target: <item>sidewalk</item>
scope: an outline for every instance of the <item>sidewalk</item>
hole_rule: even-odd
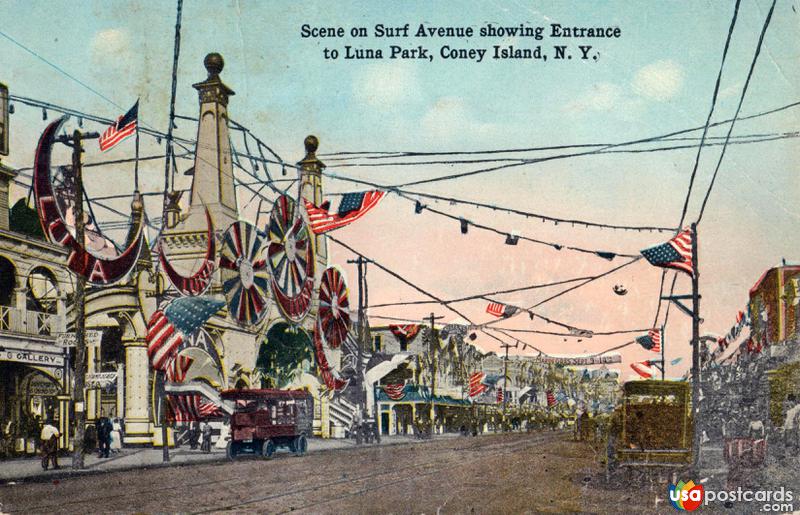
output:
[[[85,456],[85,470],[75,471],[71,469],[71,455],[59,457],[60,470],[42,470],[40,458],[24,458],[0,462],[0,484],[9,485],[31,481],[42,481],[78,475],[152,467],[157,467],[209,462],[226,461],[225,449],[213,447],[211,454],[204,454],[199,449],[191,450],[187,445],[177,449],[170,449],[170,462],[164,463],[161,448],[146,448],[124,449],[119,454],[112,454],[110,458],[99,458],[94,453]],[[342,449],[356,448],[354,440],[310,438],[308,442],[308,453],[321,452]],[[412,436],[394,435],[381,437],[381,446],[418,443],[423,443],[430,440],[417,440]],[[459,437],[458,433],[449,433],[441,435],[437,435],[433,438],[437,440]],[[287,453],[288,449],[279,449],[277,453]],[[362,445],[362,447],[373,447],[378,444]]]

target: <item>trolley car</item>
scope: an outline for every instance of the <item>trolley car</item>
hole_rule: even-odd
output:
[[[616,455],[619,464],[625,466],[684,466],[691,463],[692,425],[690,414],[691,385],[683,382],[649,380],[624,383],[624,399],[622,409],[622,422],[621,433]]]
[[[234,411],[230,419],[230,434],[226,449],[228,458],[233,459],[241,454],[252,454],[270,459],[279,447],[284,447],[297,456],[301,456],[307,451],[307,438],[312,434],[313,414],[313,397],[309,392],[302,390],[253,389],[251,390],[226,390],[221,393],[222,400],[234,402]]]

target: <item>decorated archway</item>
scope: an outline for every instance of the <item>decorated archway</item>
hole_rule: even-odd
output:
[[[259,348],[255,367],[262,377],[262,384],[268,382],[277,387],[282,388],[299,378],[302,373],[307,372],[314,373],[316,369],[311,337],[304,329],[282,322],[278,322],[269,329]]]

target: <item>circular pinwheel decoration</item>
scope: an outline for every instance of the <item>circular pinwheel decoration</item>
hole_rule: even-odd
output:
[[[349,309],[349,302],[348,291],[343,274],[337,268],[331,267],[326,269],[322,276],[319,293],[318,319],[325,342],[332,348],[339,348],[346,337],[351,324]]]
[[[261,255],[265,242],[254,226],[246,222],[240,221],[232,224],[224,235],[219,264],[223,289],[228,305],[229,315],[240,323],[250,325],[258,323],[266,313],[269,282],[269,270]]]
[[[268,230],[269,245],[268,250],[268,262],[272,275],[272,290],[277,303],[286,317],[292,321],[299,322],[309,312],[314,282],[314,258],[310,231],[300,215],[296,211],[295,201],[283,194],[275,201],[270,218]]]

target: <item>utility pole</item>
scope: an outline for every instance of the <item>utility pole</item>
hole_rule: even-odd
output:
[[[366,278],[366,267],[371,261],[359,255],[357,259],[347,261],[348,263],[357,265],[359,289],[358,292],[358,323],[357,330],[358,350],[357,354],[358,370],[356,375],[357,385],[357,390],[359,393],[359,408],[364,416],[366,413],[366,389],[363,365],[363,358],[364,350],[369,342],[365,341],[368,337],[366,323],[366,305],[368,297]]]
[[[693,300],[692,319],[692,400],[693,442],[693,463],[695,470],[699,461],[699,457],[701,440],[698,428],[699,401],[700,393],[701,371],[699,325],[700,327],[699,304],[700,299],[699,290],[699,281],[697,223],[692,223],[691,228],[692,268],[693,272],[692,277],[692,302]]]
[[[86,277],[76,273],[75,308],[75,382],[72,394],[73,400],[75,428],[73,439],[73,456],[72,465],[74,469],[84,469],[83,443],[86,417],[84,392],[86,371],[85,312],[85,301]],[[83,206],[83,188],[81,154],[83,150],[81,142],[84,139],[94,139],[99,137],[99,133],[91,133],[84,135],[76,128],[71,138],[67,136],[60,137],[56,140],[72,147],[72,169],[74,182],[73,201],[73,213],[75,221],[75,239],[81,246],[85,245],[85,226]]]
[[[661,340],[661,362],[662,360],[661,367],[661,380],[664,381],[665,379],[665,371],[666,367],[665,354],[665,346],[666,342],[665,333],[665,326],[662,326],[660,334]]]
[[[430,327],[430,337],[429,342],[430,346],[429,355],[431,363],[431,380],[430,403],[430,422],[431,434],[433,434],[435,415],[434,399],[435,391],[436,369],[436,350],[438,343],[435,331],[435,320],[443,318],[443,316],[436,316],[432,311],[429,317]]]
[[[505,348],[504,369],[503,403],[502,407],[503,419],[505,419],[506,411],[506,406],[508,394],[507,382],[508,370],[508,355],[510,344],[501,344]]]

